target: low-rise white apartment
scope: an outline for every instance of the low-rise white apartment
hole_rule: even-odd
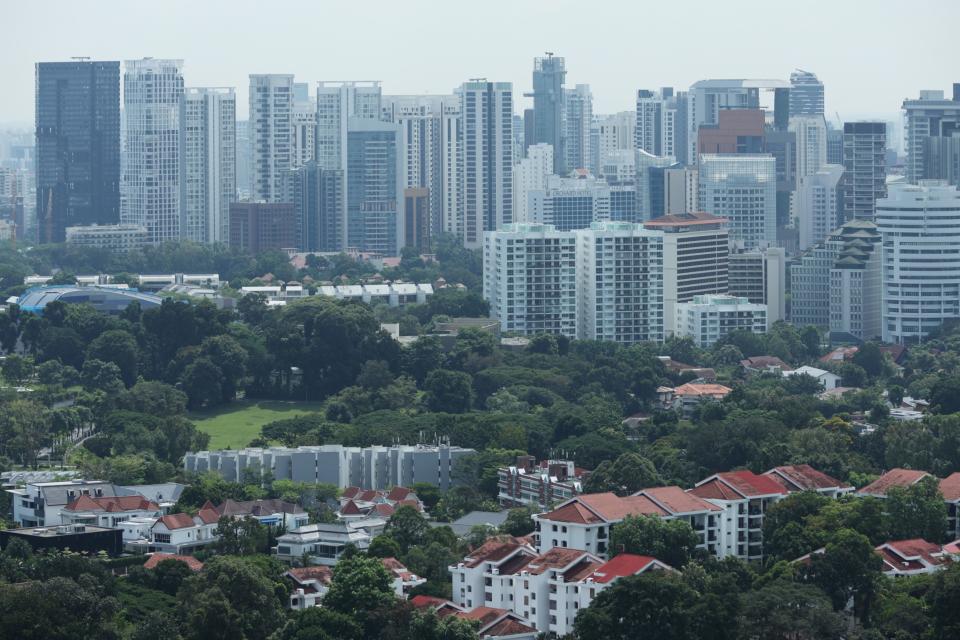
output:
[[[733,331],[745,331],[761,334],[767,332],[767,307],[763,304],[752,303],[746,298],[714,294],[696,296],[689,302],[676,304],[677,318],[676,335],[681,337],[688,336],[701,348],[707,348]]]

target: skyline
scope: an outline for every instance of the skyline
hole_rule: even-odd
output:
[[[0,46],[0,83],[9,88],[0,109],[0,124],[31,125],[34,111],[34,63],[86,56],[96,60],[125,60],[146,57],[183,59],[186,84],[191,87],[236,87],[239,118],[246,119],[249,73],[291,73],[314,89],[318,80],[380,79],[385,94],[447,93],[472,76],[512,82],[517,96],[530,90],[533,58],[549,50],[566,59],[567,85],[590,84],[597,114],[633,110],[637,89],[672,86],[682,91],[701,78],[764,77],[785,79],[797,68],[815,72],[826,87],[827,119],[896,118],[903,98],[914,97],[923,89],[949,89],[954,80],[947,65],[916,64],[924,60],[953,59],[960,50],[950,31],[960,7],[932,1],[918,2],[907,11],[892,2],[874,3],[866,16],[860,6],[812,2],[780,22],[759,2],[744,0],[723,5],[694,2],[697,20],[684,20],[671,7],[611,3],[593,4],[587,12],[571,1],[514,5],[498,0],[484,4],[487,13],[470,16],[470,31],[450,27],[463,22],[462,8],[453,3],[418,0],[403,6],[385,4],[374,15],[352,6],[295,3],[269,12],[254,2],[189,4],[176,0],[159,16],[150,8],[111,1],[83,7],[57,1],[41,7],[18,3],[6,9],[10,24],[43,25],[42,35],[37,28],[12,29]],[[118,29],[118,24],[140,24],[149,21],[154,30]],[[685,53],[676,42],[711,43]],[[678,20],[678,29],[643,27]],[[262,46],[252,46],[264,32],[276,33]],[[934,7],[942,18],[932,23],[925,18]],[[62,19],[45,21],[54,4]],[[326,22],[357,26],[353,29],[329,28]],[[779,25],[794,38],[785,45]],[[517,112],[531,101],[519,99]],[[895,29],[895,37],[877,37]],[[730,31],[726,41],[716,35]]]

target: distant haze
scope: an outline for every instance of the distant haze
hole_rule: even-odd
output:
[[[567,84],[590,83],[594,97],[594,114],[633,109],[635,89],[673,86],[682,90],[702,78],[785,78],[797,67],[816,73],[826,86],[826,112],[829,119],[897,118],[901,101],[925,89],[950,90],[951,82],[960,81],[959,3],[946,0],[847,2],[812,0],[794,3],[744,0],[668,2],[536,0],[424,0],[356,2],[255,2],[251,0],[169,0],[146,3],[113,0],[57,1],[4,0],[0,52],[0,122],[33,122],[34,63],[80,56],[121,61],[145,56],[183,58],[186,86],[232,86],[238,89],[238,117],[246,118],[247,75],[251,73],[295,73],[297,81],[381,79],[384,93],[446,93],[470,77],[514,82],[518,113],[527,100],[519,95],[530,90],[532,58],[548,50],[566,58]]]

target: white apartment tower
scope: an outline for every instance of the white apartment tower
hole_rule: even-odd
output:
[[[182,60],[145,59],[125,61],[124,86],[124,152],[122,156],[121,223],[146,226],[148,243],[158,243],[180,239],[181,205],[180,147],[181,141],[181,102],[184,91],[182,72]]]
[[[504,226],[498,231],[487,231],[484,236],[483,296],[490,304],[491,317],[498,319],[502,330],[527,335],[543,333],[575,337],[577,332],[576,267],[576,233],[558,231],[550,225],[513,223]]]
[[[875,220],[882,239],[882,337],[885,342],[904,344],[918,342],[947,319],[960,317],[960,191],[943,181],[920,181],[919,185],[890,184],[887,197],[877,201]]]
[[[531,144],[527,149],[527,156],[514,166],[514,219],[518,222],[527,222],[532,221],[529,215],[529,198],[531,192],[546,189],[548,176],[552,175],[553,167],[553,147],[546,143]]]
[[[381,89],[379,81],[319,81],[317,85],[316,121],[317,131],[315,155],[320,168],[326,170],[346,169],[345,151],[347,139],[347,126],[349,118],[367,118],[377,120],[381,118]]]
[[[637,91],[636,110],[635,147],[656,156],[676,156],[675,142],[676,138],[677,116],[677,110],[671,102],[660,93],[649,90],[642,89]]]
[[[796,116],[789,119],[789,131],[795,132],[796,140],[796,174],[798,179],[815,174],[826,164],[826,155],[827,147],[826,138],[827,134],[826,124],[823,116]]]
[[[551,175],[546,178],[545,188],[528,192],[528,206],[527,217],[531,222],[550,224],[560,231],[565,231],[589,228],[593,222],[609,220],[611,216],[611,190],[609,184],[588,174],[578,178],[563,178]]]
[[[181,238],[204,244],[229,243],[229,205],[236,200],[236,100],[233,88],[187,88],[184,94],[181,115]]]
[[[745,298],[726,295],[704,295],[694,297],[693,301],[677,304],[677,315],[676,336],[691,337],[698,347],[707,348],[728,334],[735,331],[745,331],[761,334],[767,331],[767,320],[766,305],[753,303]]]
[[[840,226],[843,202],[842,181],[845,169],[840,165],[825,164],[816,173],[800,178],[795,198],[796,225],[799,231],[799,247],[802,252],[823,241],[835,229]]]
[[[638,342],[662,342],[664,337],[664,235],[661,231],[645,230],[642,225],[625,222],[594,222],[590,228],[577,231],[577,268],[578,288],[577,297],[578,339],[599,340],[630,344]]]
[[[250,74],[249,79],[249,113],[252,169],[251,174],[251,196],[255,201],[278,202],[283,201],[283,182],[285,174],[294,166],[293,147],[293,74]]]
[[[664,327],[666,336],[672,335],[676,325],[676,304],[690,301],[697,295],[720,294],[728,292],[729,238],[726,219],[702,212],[685,214],[672,214],[657,218],[644,223],[644,228],[663,232],[663,307]]]
[[[484,232],[496,230],[513,221],[513,96],[512,83],[471,80],[461,85],[459,91],[463,121],[462,132],[462,204],[460,210],[462,221],[459,227],[465,248],[478,248],[484,244]]]
[[[291,120],[292,139],[291,156],[292,154],[291,168],[296,169],[313,160],[315,152],[316,126],[316,110],[312,101],[305,104],[295,103],[293,109]]]
[[[568,170],[584,169],[589,167],[592,159],[591,144],[591,128],[593,119],[592,104],[592,95],[589,85],[583,84],[578,84],[572,89],[565,89],[564,127],[565,131],[564,141],[565,165]]]
[[[773,156],[765,154],[704,154],[700,156],[699,179],[700,209],[728,219],[731,239],[740,246],[749,249],[774,244],[776,240],[776,162]]]
[[[615,114],[596,116],[592,124],[592,135],[591,150],[593,157],[590,167],[592,171],[603,177],[603,168],[608,162],[611,155],[624,151],[633,151],[635,142],[636,120],[635,112],[627,111]]]

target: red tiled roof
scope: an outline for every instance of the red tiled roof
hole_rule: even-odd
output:
[[[452,604],[450,601],[441,598],[425,595],[415,595],[410,600],[410,604],[417,609],[432,607],[440,607],[440,606]]]
[[[526,567],[536,556],[529,553],[519,553],[501,564],[498,569],[498,573],[501,575],[511,575],[516,574]]]
[[[919,571],[931,566],[939,566],[953,561],[948,555],[943,554],[940,545],[921,539],[912,539],[899,541],[891,541],[877,547],[876,550],[888,566],[898,571]]]
[[[786,493],[785,488],[769,477],[755,474],[747,470],[723,472],[702,481],[689,492],[702,498],[709,498],[727,500],[738,500],[751,497],[767,495],[782,495]]]
[[[505,559],[517,550],[523,548],[523,545],[517,542],[496,540],[489,540],[468,555],[465,564],[470,567],[475,567],[484,562],[496,562]]]
[[[955,472],[946,478],[940,481],[939,486],[941,492],[945,500],[951,502],[960,501],[960,472]]]
[[[408,506],[412,507],[418,511],[422,511],[421,503],[416,500],[412,499],[402,499],[397,502],[396,507],[397,509],[401,506]]]
[[[806,463],[798,465],[788,465],[776,467],[763,474],[777,482],[790,491],[799,491],[832,488],[850,488],[849,484],[837,480],[826,474],[815,469]]]
[[[699,384],[687,383],[673,389],[674,395],[679,396],[723,398],[730,393],[732,389],[723,385],[717,384]]]
[[[574,501],[551,512],[545,514],[541,517],[548,520],[560,522],[566,522],[582,524],[589,524],[603,521],[601,517],[591,511],[578,501]]]
[[[481,606],[469,611],[458,614],[458,616],[466,619],[479,621],[482,628],[496,621],[508,613],[507,610],[483,606]]]
[[[382,516],[387,517],[392,516],[395,512],[395,507],[385,503],[381,503],[374,506],[373,511]]]
[[[765,368],[775,367],[785,371],[791,371],[792,368],[778,357],[774,356],[753,356],[740,361],[741,365],[746,368]]]
[[[852,358],[854,354],[858,351],[858,347],[838,347],[818,359],[819,361],[824,363],[844,361]]]
[[[208,502],[198,511],[197,515],[204,524],[213,524],[218,522],[220,518],[220,513]]]
[[[342,497],[350,499],[354,498],[360,493],[361,489],[358,487],[346,487],[343,491]]]
[[[567,570],[563,575],[564,582],[577,582],[593,574],[603,563],[599,561],[593,560],[585,556],[582,560]]]
[[[308,567],[302,567],[292,568],[285,573],[299,584],[303,584],[309,581],[316,581],[325,585],[329,585],[332,579],[332,571],[330,567],[324,566],[312,566]]]
[[[638,574],[643,572],[657,560],[650,556],[622,553],[597,568],[591,576],[596,583],[609,583],[619,578]]]
[[[191,556],[162,553],[152,553],[143,565],[144,569],[154,569],[161,561],[170,560],[180,561],[186,564],[193,571],[200,571],[204,565],[202,562]]]
[[[509,616],[502,620],[493,624],[486,628],[482,628],[480,632],[482,633],[484,638],[493,638],[506,637],[524,634],[536,633],[536,629],[522,622],[516,618]]]
[[[551,569],[563,569],[568,567],[579,559],[589,555],[584,551],[571,548],[559,547],[555,547],[541,555],[534,558],[527,564],[525,571],[533,575],[539,575]]]
[[[649,498],[664,508],[671,514],[678,514],[708,511],[721,511],[723,509],[697,496],[687,492],[677,486],[669,486],[644,489],[634,495],[643,495]]]
[[[362,512],[353,500],[349,500],[341,507],[340,512],[341,515],[360,515]]]
[[[374,501],[378,496],[378,492],[374,490],[365,490],[358,493],[355,499],[362,501],[369,502]]]
[[[909,487],[928,475],[926,471],[894,468],[880,476],[877,480],[856,492],[862,495],[882,497],[886,497],[889,490],[894,487]]]
[[[601,522],[619,521],[628,515],[655,515],[659,516],[668,515],[668,511],[658,505],[648,497],[640,495],[620,497],[611,492],[590,494],[582,494],[559,508],[542,516],[544,520],[585,524],[591,524]]]
[[[91,497],[87,495],[82,495],[63,508],[69,511],[93,511],[118,512],[138,510],[149,511],[160,511],[159,505],[139,495],[135,496]]]
[[[185,513],[179,513],[177,514],[171,514],[162,516],[158,522],[162,523],[168,530],[172,530],[196,526],[192,517]]]
[[[944,552],[949,554],[956,555],[960,555],[960,540],[956,540],[956,541],[946,544],[943,547]]]
[[[386,498],[391,501],[397,501],[406,500],[413,491],[407,487],[397,486],[392,488],[390,492],[387,494]]]

